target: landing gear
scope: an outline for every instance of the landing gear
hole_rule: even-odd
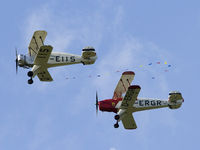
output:
[[[28,77],[32,77],[33,76],[33,72],[31,71],[30,71],[27,73]]]
[[[29,81],[28,79],[28,84],[32,84],[33,83],[32,76],[33,78],[33,73],[34,72],[30,71],[27,73],[28,77],[30,77]]]
[[[116,119],[116,124],[114,124],[114,128],[118,128],[119,126],[118,121],[119,123],[120,115],[119,116],[118,114],[114,116],[115,121]]]
[[[115,120],[119,120],[120,116],[119,115],[115,115],[114,119],[115,117]]]
[[[28,80],[28,84],[32,84],[33,82],[32,78]]]
[[[115,125],[114,123],[114,128],[118,128],[119,126],[118,121]]]

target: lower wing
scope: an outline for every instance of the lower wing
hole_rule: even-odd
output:
[[[121,121],[122,121],[122,123],[125,129],[136,129],[137,127],[137,126],[134,119],[132,115],[132,113],[128,113],[124,115]]]
[[[47,69],[48,68],[42,68],[38,70],[37,75],[41,82],[42,81],[53,81],[53,80],[50,74]]]

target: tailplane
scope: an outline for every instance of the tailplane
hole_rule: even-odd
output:
[[[97,57],[96,54],[95,49],[92,47],[86,47],[82,49],[82,55],[83,61],[81,62],[85,65],[94,64],[94,62],[95,62]]]
[[[173,91],[169,93],[169,97],[167,98],[169,98],[168,103],[170,109],[176,109],[180,107],[181,107],[182,103],[183,101],[184,103],[184,100],[181,93],[177,91]]]

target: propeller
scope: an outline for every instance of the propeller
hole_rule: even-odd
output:
[[[98,115],[98,105],[99,107],[98,100],[98,94],[96,90],[96,105],[95,103],[96,107],[96,115]]]
[[[17,48],[15,48],[16,54],[16,61],[15,59],[16,63],[16,75],[18,71],[19,62],[18,64],[18,57]]]

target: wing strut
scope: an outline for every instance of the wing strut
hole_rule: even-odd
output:
[[[34,56],[35,57],[38,53],[39,50],[41,46],[44,46],[44,41],[46,37],[47,33],[46,31],[38,30],[39,31],[35,31],[33,35],[28,48],[29,50],[29,54],[30,56]]]
[[[37,48],[38,51],[39,49],[39,47],[36,39],[34,35],[33,38],[36,44]],[[44,44],[43,40],[41,36],[39,36],[39,37],[41,41],[43,46],[44,46]],[[35,51],[34,50],[32,47],[29,47],[29,49],[33,50],[33,51],[37,56],[37,52]],[[31,54],[31,53],[30,52],[30,54]]]
[[[35,37],[35,36],[33,36],[33,38],[35,41],[37,48],[38,50],[39,48],[38,44]]]
[[[135,75],[135,73],[131,71],[127,71],[123,73],[122,74],[122,75],[114,91],[113,99],[121,98],[123,97],[122,94],[126,92],[128,89],[128,88],[130,85]]]
[[[37,56],[37,54],[33,48],[31,47],[29,47],[29,51],[30,49],[36,54]],[[31,55],[31,50],[30,52],[30,57]]]
[[[119,81],[121,81],[125,91],[126,91],[126,89],[122,79]]]
[[[124,84],[122,79],[119,81],[121,81],[125,91],[126,91],[126,88]],[[130,87],[130,83],[128,79],[127,80],[127,81]]]
[[[128,79],[127,80],[127,81],[129,84],[130,87],[130,83]]]
[[[41,41],[44,47],[44,43],[42,37],[40,36]]]

